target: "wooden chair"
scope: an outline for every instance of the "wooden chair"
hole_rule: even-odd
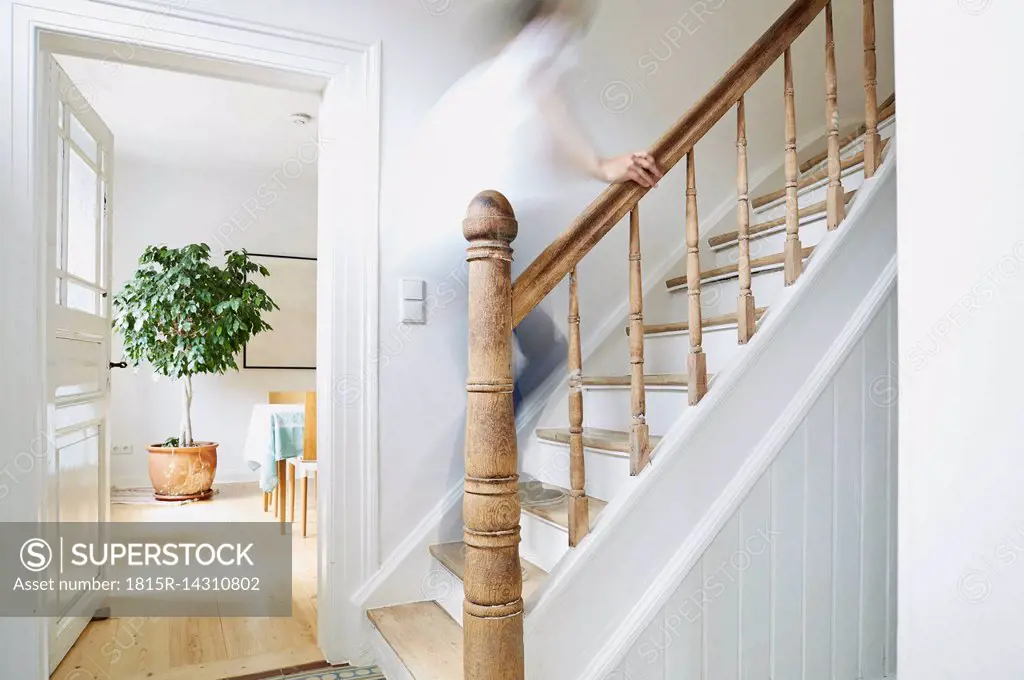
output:
[[[291,521],[295,522],[295,498],[296,476],[301,477],[302,497],[301,515],[302,523],[302,536],[307,536],[308,490],[309,475],[314,477],[314,499],[317,495],[317,438],[316,391],[294,392],[273,391],[269,393],[269,404],[304,404],[304,420],[303,459],[288,459],[279,463],[279,484],[273,493],[264,493],[264,511],[267,511],[269,505],[273,504],[276,516],[280,509],[282,521],[284,521],[284,509],[287,504],[291,507]],[[285,475],[285,468],[287,468],[287,492],[290,496],[290,503],[286,503],[284,499],[277,495],[279,491],[284,491]]]

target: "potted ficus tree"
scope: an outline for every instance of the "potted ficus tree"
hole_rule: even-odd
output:
[[[183,404],[180,427],[176,435],[149,447],[149,472],[157,500],[187,500],[210,497],[216,469],[218,444],[194,439],[192,427],[193,376],[204,374],[223,374],[230,369],[237,370],[236,356],[253,336],[270,328],[261,315],[278,307],[267,293],[250,279],[254,274],[269,275],[267,268],[253,262],[245,251],[227,251],[223,266],[211,265],[209,245],[196,244],[178,248],[148,246],[140,257],[138,269],[113,300],[114,316],[113,327],[123,340],[125,358],[134,367],[146,361],[157,373],[181,384]]]

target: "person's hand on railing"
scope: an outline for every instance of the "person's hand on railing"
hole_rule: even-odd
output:
[[[654,158],[649,152],[643,151],[600,160],[598,168],[598,175],[601,179],[610,183],[623,183],[627,181],[632,181],[646,188],[656,187],[663,176],[663,172],[658,166]]]

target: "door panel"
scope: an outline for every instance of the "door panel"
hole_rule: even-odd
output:
[[[110,325],[110,268],[113,136],[52,57],[49,64],[47,141],[52,147],[45,157],[55,160],[48,173],[50,220],[48,260],[54,268],[47,281],[53,288],[44,299],[51,301],[48,313],[48,425],[53,454],[48,466],[50,502],[48,519],[60,527],[68,523],[99,523],[109,520],[109,444],[107,440],[111,330]],[[72,606],[77,614],[101,606],[100,599],[84,601],[60,592],[57,601],[63,615],[52,619],[50,635],[50,663],[52,672],[87,625],[89,618],[70,616]],[[89,580],[99,575],[96,568],[81,568],[63,573],[62,578]]]
[[[97,523],[101,520],[98,505],[87,501],[98,497],[100,492],[98,477],[95,472],[99,465],[103,431],[102,433],[99,422],[58,433],[56,440],[56,452],[59,474],[58,484],[62,497],[71,500],[60,505],[58,522]],[[76,567],[68,564],[60,578],[72,580],[90,580],[99,576],[99,569],[89,566]],[[59,591],[59,604],[65,610],[69,609],[81,594],[66,591]]]

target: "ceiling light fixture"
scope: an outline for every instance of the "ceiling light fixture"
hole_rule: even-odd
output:
[[[292,113],[289,117],[292,123],[299,126],[303,126],[309,124],[313,119],[311,115],[304,113]]]

